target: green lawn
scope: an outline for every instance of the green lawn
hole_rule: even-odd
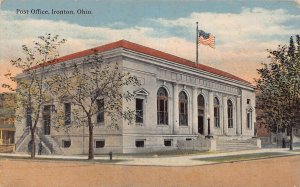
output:
[[[24,157],[6,156],[0,156],[0,161],[6,159],[22,160],[35,161],[48,161],[63,162],[68,161],[66,162],[72,161],[88,163],[108,163],[106,164],[112,163],[116,163],[125,161],[129,161],[126,159],[116,159],[110,160],[106,159],[102,159],[88,160],[87,158],[85,159],[78,159],[60,158],[36,158],[32,159],[29,157]]]
[[[193,155],[197,154],[196,155],[208,154],[217,153],[215,152],[205,151],[187,150],[171,150],[167,151],[159,151],[143,153],[116,153],[112,155],[119,156],[123,156],[140,157],[150,157],[171,156],[178,156]],[[104,156],[102,155],[104,154],[100,155],[98,156]]]
[[[289,155],[288,153],[274,152],[269,152],[267,153],[262,153],[244,154],[240,155],[222,156],[215,157],[203,158],[197,158],[193,160],[197,160],[202,161],[217,162],[226,162],[233,161],[248,160],[255,159],[266,158],[280,156]]]

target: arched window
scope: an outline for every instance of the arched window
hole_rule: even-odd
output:
[[[167,92],[165,88],[162,87],[158,89],[157,96],[157,123],[160,125],[168,125],[168,96]]]
[[[198,116],[204,116],[205,102],[203,95],[198,95],[198,100],[197,98],[198,106]]]
[[[179,125],[186,126],[188,125],[188,101],[187,96],[185,92],[181,91],[179,95]]]
[[[219,101],[217,97],[215,97],[214,100],[214,123],[215,127],[219,128],[220,126],[220,106]]]
[[[228,116],[228,128],[233,128],[233,105],[231,100],[228,100],[227,102]]]

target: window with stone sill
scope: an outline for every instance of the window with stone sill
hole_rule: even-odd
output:
[[[247,120],[246,118],[247,122],[246,120],[247,124],[247,128],[250,129],[252,128],[252,111],[247,111]]]
[[[158,89],[157,96],[157,124],[160,125],[168,125],[168,96],[167,92],[165,88],[162,87]]]
[[[217,97],[215,97],[214,100],[214,125],[216,128],[220,128],[220,105],[219,101]]]
[[[104,125],[104,99],[99,99],[95,102],[97,102],[97,111],[98,109],[97,118],[97,124],[100,125]]]
[[[228,128],[233,128],[233,105],[231,100],[229,100],[227,101],[227,105],[228,119]]]
[[[63,140],[63,148],[69,148],[71,145],[71,140]]]
[[[26,116],[26,127],[29,127],[32,123],[32,110],[30,108],[26,108],[25,114]]]
[[[105,147],[105,140],[96,140],[95,143],[95,148],[101,148]]]
[[[136,120],[135,118],[136,125],[140,125],[139,126],[143,125],[144,109],[143,111],[144,105],[143,107],[144,103],[144,99],[136,98],[136,109],[135,107],[136,115]]]
[[[64,103],[65,118],[65,124],[66,126],[71,125],[71,103]]]
[[[182,126],[187,126],[188,124],[188,100],[187,96],[185,92],[181,91],[179,95],[179,125]]]
[[[172,141],[173,143],[172,139],[165,139],[164,142],[164,146],[168,147],[172,146]]]
[[[146,146],[145,145],[145,140],[136,140],[135,142],[135,146],[139,148]]]

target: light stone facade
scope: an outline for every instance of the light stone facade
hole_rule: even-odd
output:
[[[215,73],[213,68],[205,69],[206,66],[199,66],[192,64],[179,63],[184,59],[129,42],[123,40],[107,45],[114,45],[114,47],[101,46],[103,58],[107,63],[112,62],[117,62],[123,72],[129,72],[140,80],[141,84],[139,87],[127,87],[123,90],[135,93],[136,98],[142,99],[143,115],[143,123],[128,124],[127,120],[120,120],[119,125],[119,130],[109,128],[107,121],[100,125],[95,126],[94,130],[94,141],[104,141],[104,147],[98,148],[95,147],[95,153],[107,153],[110,151],[124,153],[177,149],[177,141],[196,139],[200,135],[206,136],[210,130],[210,134],[216,138],[226,136],[244,138],[250,138],[254,135],[254,131],[256,119],[255,112],[255,99],[254,88],[248,83],[227,73],[218,71]],[[83,127],[71,129],[67,132],[63,131],[58,132],[52,129],[50,135],[43,135],[43,123],[41,119],[39,126],[38,141],[42,140],[46,151],[59,154],[86,154],[88,151],[88,129]],[[164,125],[158,124],[158,99],[157,95],[160,88],[164,88],[167,93],[167,104],[166,108],[167,116],[167,124]],[[16,139],[24,139],[17,146],[17,151],[25,152],[29,139],[28,135],[26,139],[25,120],[17,125]],[[179,103],[181,91],[188,98],[185,107],[187,119],[187,125],[180,125],[179,116],[182,112]],[[129,102],[123,101],[123,108],[129,107],[134,110],[136,106],[136,101]],[[201,95],[204,99],[203,113],[198,111],[198,100]],[[67,148],[63,148],[64,141],[71,141],[71,145]],[[83,56],[69,59],[71,61],[75,60],[81,63]],[[53,105],[61,105],[60,101],[56,99]],[[233,106],[229,110],[228,105],[229,99]],[[214,107],[214,102],[218,101],[218,108]],[[214,127],[217,120],[220,127]],[[231,110],[231,116],[230,121],[228,118],[229,114]],[[228,123],[233,124],[230,128]],[[210,129],[208,127],[208,122],[210,125]],[[174,57],[174,61],[170,60]]]

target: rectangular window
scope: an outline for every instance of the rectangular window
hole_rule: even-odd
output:
[[[247,112],[247,128],[250,129],[251,127],[251,119],[252,113],[251,112]]]
[[[172,139],[165,139],[164,141],[164,145],[167,146],[172,146]]]
[[[101,99],[97,100],[97,107],[98,111],[97,118],[97,123],[104,123],[104,99]]]
[[[65,125],[70,125],[71,123],[71,103],[64,103],[65,117]]]
[[[179,125],[182,126],[187,126],[188,124],[188,118],[187,107],[187,103],[185,102],[180,102],[179,105]]]
[[[144,147],[144,144],[145,140],[136,140],[135,144],[137,148],[138,147]]]
[[[247,99],[247,104],[250,104],[251,100],[249,99]]]
[[[50,135],[51,123],[51,105],[46,105],[45,107],[44,105],[43,112],[43,118],[44,130],[44,134],[46,135]]]
[[[158,109],[157,114],[158,112],[157,117],[157,123],[160,125],[168,125],[168,101],[165,99],[158,99],[157,104]]]
[[[71,145],[71,140],[63,140],[63,148],[69,148]]]
[[[105,145],[105,140],[96,140],[95,145],[96,148],[103,148]]]
[[[233,128],[233,109],[232,108],[228,108],[228,128]]]
[[[32,125],[32,110],[30,108],[26,108],[26,125],[27,127]]]
[[[190,138],[186,138],[186,141],[191,141],[193,139]]]
[[[219,118],[220,117],[219,108],[218,107],[214,107],[214,123],[215,127],[219,128],[220,127],[220,123]]]
[[[136,102],[136,123],[143,123],[143,99],[138,99],[137,97]]]

